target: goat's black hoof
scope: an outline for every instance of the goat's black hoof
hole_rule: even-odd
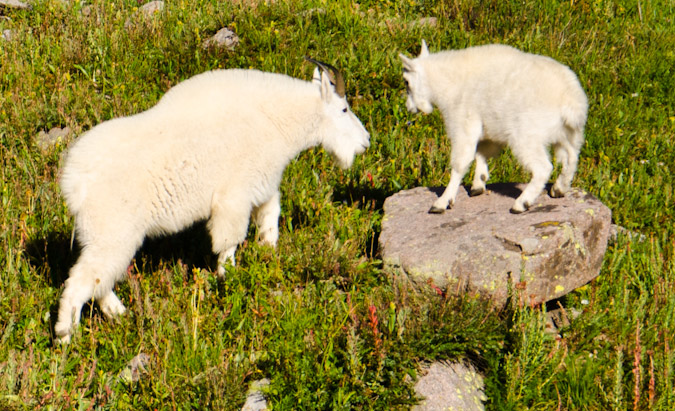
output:
[[[433,206],[429,209],[428,213],[431,214],[443,214],[445,211],[446,210],[435,206]]]

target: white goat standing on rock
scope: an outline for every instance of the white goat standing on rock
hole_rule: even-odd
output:
[[[576,75],[567,67],[550,58],[526,53],[505,45],[489,45],[446,51],[430,54],[423,40],[421,54],[413,60],[401,54],[408,96],[406,105],[409,111],[431,113],[435,104],[441,112],[452,144],[450,181],[442,196],[435,201],[429,213],[441,213],[453,206],[460,183],[474,158],[476,163],[471,195],[483,194],[489,175],[486,160],[498,154],[504,145],[508,145],[516,158],[533,175],[530,182],[512,206],[511,212],[520,213],[529,208],[544,188],[553,170],[548,150],[553,145],[556,158],[562,165],[561,173],[551,189],[551,197],[562,197],[570,187],[577,167],[579,152],[584,140],[583,133],[587,117],[587,99]]]
[[[114,284],[122,279],[128,264],[146,236],[174,233],[199,220],[207,219],[214,251],[218,256],[218,274],[225,275],[224,263],[233,262],[236,248],[245,238],[252,213],[259,228],[260,240],[275,246],[277,241],[280,206],[279,186],[285,166],[301,151],[320,144],[345,168],[350,167],[355,155],[362,153],[369,147],[369,134],[355,115],[349,110],[343,77],[333,66],[307,58],[318,65],[311,83],[283,75],[250,70],[217,70],[198,75],[179,84],[167,92],[156,106],[140,114],[106,121],[80,137],[67,152],[61,175],[61,188],[67,204],[75,219],[75,233],[82,248],[80,257],[70,271],[61,300],[55,331],[60,341],[67,342],[78,323],[83,304],[93,297],[108,318],[125,312],[125,308],[113,291]]]

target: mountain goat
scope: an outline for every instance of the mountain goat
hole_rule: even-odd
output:
[[[451,143],[451,175],[449,183],[443,194],[432,205],[429,213],[443,213],[446,208],[453,206],[460,183],[475,157],[475,174],[471,189],[471,195],[483,194],[488,176],[487,160],[499,153],[504,145],[508,145],[516,158],[532,175],[530,182],[512,206],[511,212],[520,213],[529,208],[544,188],[553,170],[548,150],[553,145],[557,161],[562,165],[561,172],[550,192],[552,197],[561,197],[569,189],[577,167],[579,152],[584,140],[583,132],[587,116],[587,99],[576,75],[567,67],[550,58],[526,53],[505,45],[489,45],[446,51],[430,54],[423,40],[421,52],[417,58],[412,59],[400,54],[403,66],[403,75],[407,88],[407,107],[410,112],[432,113],[434,104],[441,111]]]
[[[113,291],[115,283],[121,280],[131,259],[146,237],[177,232],[197,221],[206,219],[214,253],[218,255],[218,275],[225,275],[224,263],[234,261],[236,246],[245,239],[251,214],[259,228],[260,241],[276,246],[280,208],[279,186],[285,166],[301,151],[320,144],[345,168],[351,167],[354,157],[369,148],[369,134],[347,104],[343,76],[332,66],[307,58],[318,65],[312,81],[304,81],[284,75],[250,70],[218,70],[199,74],[171,88],[155,106],[142,113],[104,122],[81,136],[66,153],[59,184],[74,220],[75,233],[82,248],[78,261],[71,269],[61,298],[55,332],[61,342],[67,342],[78,323],[83,304],[94,297],[107,318],[123,313],[125,308]]]

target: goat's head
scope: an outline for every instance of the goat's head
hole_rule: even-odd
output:
[[[345,84],[341,73],[334,67],[326,63],[306,57],[307,60],[317,65],[312,80],[319,85],[322,104],[322,116],[319,130],[322,140],[322,146],[332,155],[342,168],[349,168],[353,162],[355,155],[363,153],[369,146],[369,134],[360,121],[350,110],[345,95]]]
[[[426,73],[420,60],[430,55],[425,41],[422,39],[422,46],[420,54],[417,58],[413,59],[409,58],[402,54],[398,54],[403,63],[403,76],[406,86],[407,95],[406,106],[408,110],[413,113],[420,111],[429,114],[434,110],[431,101],[431,92]]]

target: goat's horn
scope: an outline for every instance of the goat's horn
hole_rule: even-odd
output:
[[[310,62],[315,64],[328,74],[331,82],[335,87],[336,93],[341,97],[345,97],[345,85],[343,77],[339,70],[333,66],[327,63],[316,60],[306,56],[305,59]]]

